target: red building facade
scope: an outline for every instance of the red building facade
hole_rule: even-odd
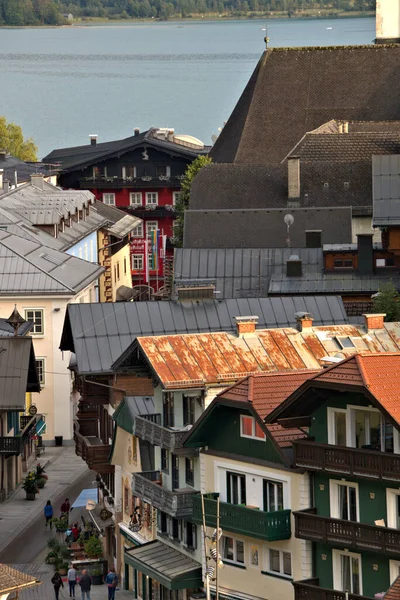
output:
[[[45,162],[57,165],[60,170],[59,183],[63,188],[88,189],[101,201],[108,205],[113,205],[142,219],[143,223],[131,235],[131,266],[133,286],[142,285],[150,285],[155,292],[161,292],[169,275],[169,267],[173,253],[172,241],[174,220],[176,216],[175,207],[180,191],[180,185],[187,166],[200,154],[206,154],[209,150],[198,139],[185,135],[176,135],[172,129],[151,129],[142,133],[135,129],[135,136],[114,142],[97,143],[97,136],[90,136],[90,145],[55,150],[42,160]],[[153,230],[159,231],[159,244],[157,249],[151,247],[150,237]],[[149,266],[146,270],[146,253]]]

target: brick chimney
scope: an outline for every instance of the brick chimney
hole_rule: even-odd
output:
[[[377,313],[375,314],[363,314],[364,319],[365,323],[365,327],[367,331],[371,330],[384,329],[384,318],[386,317],[386,313]]]
[[[375,43],[379,44],[390,43],[400,43],[400,0],[377,0],[376,5],[376,36]]]
[[[255,332],[259,317],[257,316],[241,316],[239,317],[235,317],[236,324],[237,330],[237,334],[239,337],[245,334],[253,333]]]
[[[288,174],[288,199],[298,199],[300,196],[300,158],[295,156],[287,158]]]
[[[295,314],[297,323],[297,327],[300,332],[306,331],[312,329],[313,325],[313,320],[314,320],[311,314],[309,313],[302,313],[300,312]]]

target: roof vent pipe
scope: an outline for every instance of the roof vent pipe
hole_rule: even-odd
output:
[[[139,128],[135,128],[134,130],[134,134],[135,136],[139,136],[140,132],[140,129]]]
[[[91,146],[96,146],[97,142],[98,135],[96,134],[90,134],[89,137]]]

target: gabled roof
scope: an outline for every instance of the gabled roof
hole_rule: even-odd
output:
[[[32,338],[28,336],[7,336],[0,339],[0,410],[24,410],[25,406],[25,396],[26,392],[40,392],[40,386],[37,372]]]
[[[143,337],[137,337],[137,345],[159,382],[168,389],[195,387],[238,380],[246,375],[261,371],[274,372],[305,369],[320,369],[322,358],[328,355],[334,356],[338,351],[334,338],[338,335],[352,338],[360,346],[366,347],[369,342],[366,335],[363,340],[357,327],[346,325],[334,327],[316,327],[302,332],[287,328],[264,330],[257,329],[254,333],[245,334],[239,337],[226,332],[202,334],[195,334]],[[351,351],[345,350],[351,355],[357,350],[354,346]]]
[[[331,389],[343,391],[356,391],[366,393],[373,403],[379,407],[400,427],[400,405],[398,401],[400,394],[400,382],[396,376],[389,376],[400,372],[400,352],[388,353],[372,353],[368,354],[358,353],[322,371],[305,382],[276,409],[272,411],[266,420],[273,423],[276,419],[292,416],[310,408],[315,400],[311,399],[305,403],[304,393],[309,389],[314,387]]]
[[[5,318],[0,318],[0,337],[14,336],[14,331],[13,327],[9,324]],[[34,324],[32,321],[27,321],[21,324],[18,330],[18,336],[25,336],[33,328]]]
[[[123,360],[129,353],[132,345],[138,336],[191,333],[217,331],[234,332],[236,328],[234,316],[259,315],[259,328],[272,328],[296,325],[295,313],[301,311],[310,313],[315,317],[314,325],[339,325],[349,323],[341,298],[330,297],[286,298],[249,298],[222,300],[180,301],[79,304],[70,304],[67,308],[60,348],[74,352],[78,369],[81,374],[111,372],[111,367],[118,359]],[[248,264],[244,260],[243,269]]]
[[[400,107],[398,101],[400,93],[400,81],[394,76],[400,65],[400,48],[396,45],[291,48],[271,48],[264,52],[241,97],[211,151],[214,162],[232,162],[257,165],[277,163],[282,160],[307,131],[315,129],[331,119],[354,121],[391,121],[400,119]]]
[[[0,230],[0,296],[27,295],[31,294],[46,295],[62,295],[73,296],[92,282],[104,271],[103,267],[88,262],[33,241]]]
[[[276,408],[295,390],[307,380],[321,370],[306,370],[276,373],[259,373],[251,375],[218,394],[217,399],[244,402],[249,402],[263,421],[275,408]],[[267,428],[276,443],[282,447],[290,447],[292,440],[304,438],[306,434],[298,428],[286,429],[278,424],[268,424]]]
[[[194,149],[178,143],[159,139],[154,135],[157,130],[156,128],[152,128],[144,132],[121,140],[99,143],[67,148],[55,149],[43,159],[43,162],[55,164],[59,164],[63,172],[74,170],[76,168],[82,168],[91,164],[96,164],[115,156],[119,156],[124,153],[128,152],[141,145],[152,146],[176,154],[194,158],[201,154],[205,154],[209,148],[199,149]]]
[[[17,176],[17,180],[18,184],[29,181],[31,174],[41,173],[46,177],[48,177],[55,172],[50,166],[39,162],[25,162],[9,154],[4,155],[6,156],[0,155],[0,169],[3,169],[4,173],[4,179],[6,179],[13,185],[15,182],[15,173]],[[0,197],[2,192],[0,191]]]
[[[36,578],[21,571],[17,570],[6,564],[0,564],[0,595],[8,595],[15,591],[39,585],[42,583],[36,579]]]
[[[400,596],[400,576],[398,576],[384,596],[384,600],[399,600]]]

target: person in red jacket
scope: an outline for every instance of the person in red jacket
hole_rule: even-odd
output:
[[[70,511],[71,508],[70,503],[68,498],[66,498],[62,504],[61,507],[61,515],[66,514],[68,515]]]

